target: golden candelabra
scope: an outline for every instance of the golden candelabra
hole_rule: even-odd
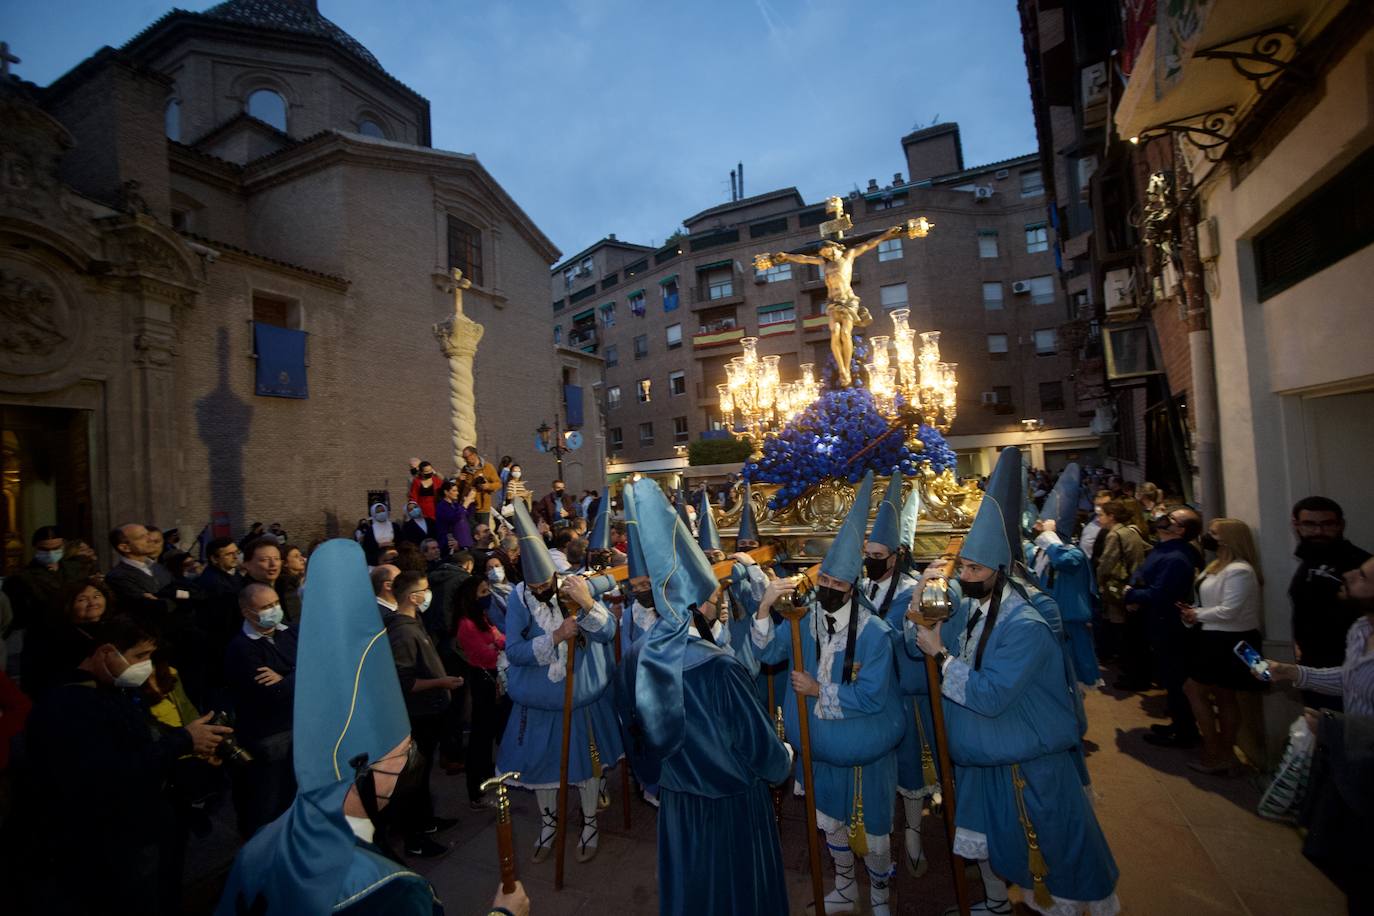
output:
[[[778,355],[759,356],[757,352],[758,337],[746,337],[741,340],[742,354],[732,358],[725,366],[727,382],[717,386],[720,408],[726,426],[737,436],[749,439],[753,445],[752,460],[760,459],[763,440],[798,414],[819,396],[819,384],[815,381],[813,364],[805,363],[800,366],[801,378],[784,383],[780,380],[778,366],[780,359]],[[738,412],[741,424],[737,427],[733,417]]]
[[[898,412],[896,402],[898,396],[919,414],[923,423],[945,433],[949,431],[957,413],[957,364],[940,361],[939,330],[920,333],[920,347],[916,345],[917,332],[908,325],[909,309],[901,308],[890,311],[893,328],[891,336],[875,336],[870,339],[872,361],[867,364],[870,388],[879,412],[890,419]]]

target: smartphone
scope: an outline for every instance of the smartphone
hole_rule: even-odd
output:
[[[1251,671],[1256,677],[1266,682],[1272,682],[1272,677],[1268,663],[1257,650],[1244,641],[1239,641],[1233,649],[1234,653]]]

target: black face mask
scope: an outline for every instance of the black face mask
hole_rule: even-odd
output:
[[[647,609],[655,609],[654,597],[652,589],[641,591],[634,591],[634,600]]]
[[[832,614],[840,609],[849,599],[848,594],[832,587],[820,586],[816,589],[818,602],[824,612]]]
[[[1220,543],[1210,532],[1204,532],[1200,538],[1200,543],[1204,550],[1215,552],[1219,549]]]
[[[888,572],[890,558],[883,558],[865,557],[864,562],[865,573],[868,578],[875,580],[880,578]]]
[[[531,594],[542,604],[546,604],[555,596],[557,589],[556,580],[555,583],[543,589],[531,589]]]
[[[958,581],[960,585],[963,595],[969,598],[980,601],[987,597],[991,591],[992,580],[976,581],[970,581],[960,578]]]

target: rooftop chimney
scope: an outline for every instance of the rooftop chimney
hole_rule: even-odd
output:
[[[876,179],[870,178],[868,181],[867,191],[872,192],[880,190],[879,186]]]
[[[946,122],[915,131],[901,139],[908,166],[908,174],[913,182],[961,171],[964,166],[958,125],[954,122]]]

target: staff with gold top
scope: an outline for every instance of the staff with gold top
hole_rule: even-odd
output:
[[[862,857],[868,873],[871,911],[877,916],[889,914],[888,891],[892,870],[890,842],[897,777],[896,748],[906,730],[906,713],[898,687],[889,628],[864,595],[855,588],[860,576],[863,544],[874,478],[869,471],[860,487],[854,504],[821,565],[812,597],[802,618],[776,624],[761,603],[752,635],[760,661],[773,663],[791,656],[793,692],[785,697],[784,715],[789,742],[798,743],[802,721],[808,722],[814,770],[814,798],[818,825],[825,834],[835,873],[835,886],[824,898],[823,910],[830,913],[854,911],[857,903],[856,856]]]
[[[1118,870],[1083,788],[1075,757],[1080,738],[1072,685],[1065,680],[1063,653],[1052,627],[1009,576],[1013,555],[998,495],[1002,490],[999,473],[1020,473],[1013,463],[999,462],[971,528],[959,548],[959,578],[949,586],[955,612],[939,627],[914,626],[914,642],[938,667],[956,790],[954,854],[979,863],[986,897],[972,912],[1011,913],[1007,884],[1020,885],[1026,906],[1043,913],[1088,911],[1109,916],[1120,908],[1114,893]]]
[[[616,620],[594,596],[583,577],[557,575],[547,549],[522,503],[516,502],[514,514],[524,581],[513,589],[507,603],[506,642],[508,692],[514,704],[496,761],[498,770],[521,773],[511,784],[534,790],[542,822],[532,862],[541,863],[554,851],[555,840],[565,830],[559,819],[567,812],[563,803],[570,788],[576,788],[581,804],[581,828],[576,840],[578,862],[588,862],[597,852],[598,834],[599,765],[613,766],[623,756],[622,739],[610,697],[611,653],[600,648],[581,652],[578,645],[607,644],[617,635]]]

